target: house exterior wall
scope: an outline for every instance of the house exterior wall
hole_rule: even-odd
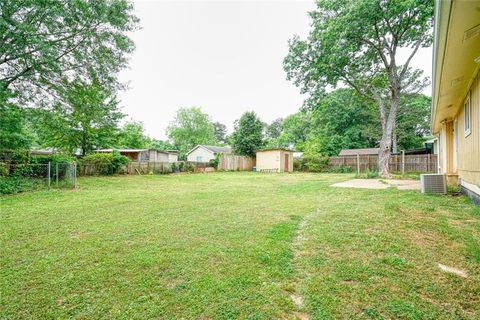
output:
[[[173,163],[178,161],[178,154],[176,153],[169,153],[168,156],[168,161],[169,163]]]
[[[288,165],[289,167],[287,172],[293,172],[293,152],[289,151],[281,150],[266,150],[264,151],[258,151],[256,154],[256,168],[258,171],[263,170],[267,170],[276,169],[280,172],[285,172],[285,155],[288,155]]]
[[[469,88],[470,102],[470,134],[465,134],[465,117],[464,104],[467,97],[465,97],[458,109],[456,116],[450,121],[444,123],[439,133],[440,141],[440,159],[439,163],[441,172],[459,179],[458,181],[461,185],[463,180],[465,184],[480,186],[480,78],[478,72]],[[453,182],[454,178],[449,180]]]
[[[199,162],[208,163],[210,160],[215,158],[215,157],[214,153],[202,147],[197,147],[197,148],[187,155],[187,161],[192,162]]]
[[[160,162],[164,162],[168,163],[169,161],[169,155],[166,153],[155,151],[156,156],[156,160],[153,161]]]
[[[467,136],[465,133],[465,126],[464,101],[461,106],[456,118],[458,126],[458,149],[457,162],[459,178],[463,181],[480,186],[480,77],[478,71],[477,74],[473,81],[469,91],[470,93],[470,118],[470,132]]]

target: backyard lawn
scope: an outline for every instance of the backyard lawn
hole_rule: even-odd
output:
[[[88,319],[110,318],[123,319],[326,319],[351,318],[374,319],[480,319],[480,209],[475,207],[463,196],[424,196],[415,191],[346,189],[329,187],[333,183],[349,179],[351,175],[317,174],[263,174],[233,172],[206,174],[81,178],[77,190],[26,193],[0,198],[0,319],[50,319],[65,318]],[[460,275],[442,271],[439,264],[459,269],[465,273]]]

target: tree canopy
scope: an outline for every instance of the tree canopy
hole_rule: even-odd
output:
[[[264,124],[258,117],[255,112],[251,112],[245,112],[239,120],[235,121],[235,129],[232,135],[232,139],[231,140],[234,153],[237,154],[247,156],[256,156],[256,151],[262,147],[264,143],[263,138],[263,132]]]
[[[26,110],[20,108],[12,104],[6,103],[4,104],[0,104],[0,149],[7,149],[11,150],[20,149],[28,149],[34,141],[34,136],[30,130]]]
[[[144,123],[132,121],[124,124],[122,128],[120,129],[116,143],[116,146],[120,148],[136,148],[138,149],[151,147],[150,146],[152,142],[151,138],[146,135],[143,124]]]
[[[227,141],[227,126],[219,122],[214,122],[215,133],[215,137],[218,142],[223,144],[224,143]]]
[[[181,157],[185,157],[186,153],[199,144],[216,144],[215,129],[214,125],[207,114],[202,112],[200,108],[196,107],[191,107],[189,108],[182,108],[178,110],[173,121],[167,129],[167,135],[172,142],[178,149]]]
[[[336,156],[341,149],[374,147],[378,145],[381,133],[381,129],[379,123],[375,106],[369,101],[360,96],[352,89],[342,88],[344,89],[338,89],[326,95],[315,108],[312,113],[312,118],[308,144],[307,153]]]
[[[69,1],[53,0],[49,1],[27,0],[1,0],[0,8],[0,91],[9,91],[14,94],[14,98],[24,104],[31,101],[34,106],[51,105],[55,101],[60,90],[65,90],[65,86],[75,79],[81,79],[85,81],[94,75],[104,85],[118,85],[116,78],[118,72],[126,66],[128,56],[134,50],[134,45],[127,33],[137,28],[138,19],[132,14],[133,7],[128,0],[103,0],[91,1],[83,0]]]
[[[64,103],[55,103],[51,110],[40,110],[39,120],[37,126],[40,137],[44,144],[67,151],[72,152],[77,148],[81,149],[83,155],[91,151],[96,148],[102,148],[111,146],[114,144],[118,128],[118,121],[124,116],[118,109],[118,102],[116,96],[109,89],[102,86],[96,81],[89,83],[85,83],[77,79],[69,85],[65,90],[60,92],[61,100]]]
[[[306,141],[311,129],[311,112],[306,110],[300,110],[298,112],[288,116],[284,119],[282,124],[283,128],[279,138],[279,146],[294,148],[298,151],[304,151]]]

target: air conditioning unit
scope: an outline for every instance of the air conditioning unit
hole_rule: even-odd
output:
[[[422,174],[420,175],[421,183],[421,192],[424,193],[431,193],[446,194],[447,192],[447,182],[446,175],[444,174]]]

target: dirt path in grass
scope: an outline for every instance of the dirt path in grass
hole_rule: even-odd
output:
[[[292,265],[295,273],[293,281],[293,290],[290,294],[290,297],[295,305],[297,310],[294,312],[293,317],[302,320],[307,320],[311,319],[305,307],[305,300],[303,292],[305,278],[308,279],[309,275],[308,271],[302,266],[301,262],[308,254],[303,247],[306,237],[305,230],[311,219],[321,211],[318,207],[317,209],[309,213],[301,220],[292,243],[293,259]]]

